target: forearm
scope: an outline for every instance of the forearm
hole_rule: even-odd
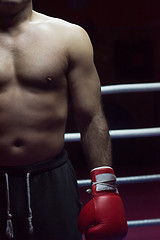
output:
[[[111,144],[108,127],[106,120],[102,112],[99,114],[95,115],[91,120],[87,126],[84,131],[81,132],[81,140],[83,148],[84,153],[90,169],[101,166],[111,166]]]

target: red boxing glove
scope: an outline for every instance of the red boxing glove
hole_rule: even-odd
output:
[[[78,219],[78,223],[79,229],[81,233],[85,234],[86,240],[120,240],[124,239],[127,233],[127,228],[128,230],[123,204],[116,187],[116,177],[112,168],[108,167],[100,167],[94,169],[91,171],[92,187],[92,194],[93,198],[85,205],[81,211]]]

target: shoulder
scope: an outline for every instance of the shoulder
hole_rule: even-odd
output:
[[[54,28],[58,28],[59,30],[63,30],[62,29],[70,32],[70,33],[76,30],[79,31],[83,30],[82,29],[81,27],[75,24],[69,22],[65,20],[59,18],[48,16],[44,14],[37,12],[33,11],[32,18],[32,22],[34,23],[45,24],[50,25],[54,30]]]
[[[45,26],[45,28],[49,30],[51,35],[56,33],[56,36],[59,36],[59,39],[64,43],[68,50],[69,54],[73,55],[77,53],[78,54],[83,53],[81,54],[87,53],[85,54],[91,53],[92,55],[93,51],[92,44],[89,37],[87,32],[80,26],[76,24],[63,20],[63,19],[51,17],[37,12],[34,12],[34,17],[33,21],[37,22],[40,25]]]
[[[53,30],[55,29],[60,31],[65,36],[67,36],[73,39],[74,42],[74,39],[84,39],[89,40],[89,38],[87,32],[80,26],[62,19],[48,16],[37,12],[33,11],[33,15],[32,19],[33,23],[44,24],[50,26],[52,29]]]

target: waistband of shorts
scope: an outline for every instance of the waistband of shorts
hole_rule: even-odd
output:
[[[27,175],[25,174],[29,172],[32,175],[34,175],[51,170],[59,167],[65,164],[68,160],[68,156],[67,152],[63,149],[59,154],[50,159],[34,163],[35,164],[20,166],[10,166],[4,167],[6,166],[0,166],[0,174],[2,174],[6,173],[10,175],[11,176],[22,176]]]

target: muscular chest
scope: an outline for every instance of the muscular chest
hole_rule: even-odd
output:
[[[53,87],[62,85],[63,81],[64,81],[67,68],[67,59],[66,55],[65,44],[60,41],[58,36],[53,37],[47,32],[41,32],[38,34],[33,32],[25,33],[21,34],[17,37],[0,36],[0,86],[9,84],[19,84],[35,88],[44,88],[48,86],[48,84],[53,85]]]

